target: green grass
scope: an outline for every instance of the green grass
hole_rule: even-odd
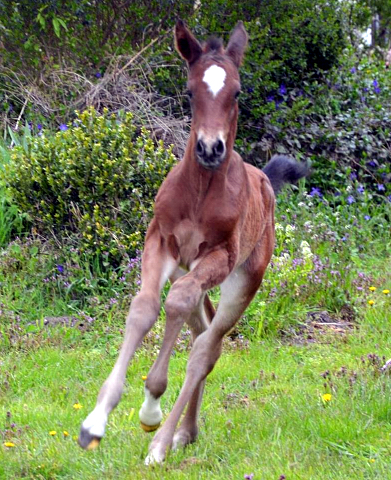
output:
[[[283,474],[288,479],[390,479],[391,386],[390,376],[378,372],[382,360],[375,357],[372,363],[366,355],[391,356],[389,340],[391,333],[390,299],[376,292],[380,299],[374,307],[363,306],[361,325],[345,334],[336,334],[326,330],[312,343],[298,344],[269,339],[251,343],[245,348],[232,347],[227,341],[225,351],[216,368],[209,377],[201,414],[201,431],[197,442],[183,451],[171,453],[163,467],[147,468],[143,464],[151,437],[140,429],[137,414],[142,402],[143,383],[141,376],[147,373],[157,350],[148,345],[138,353],[128,372],[128,381],[122,401],[110,418],[107,433],[98,450],[90,452],[81,451],[75,440],[82,420],[94,405],[99,388],[113,365],[121,337],[117,330],[108,337],[102,331],[80,332],[72,329],[54,328],[42,332],[38,343],[20,344],[18,349],[6,349],[1,359],[0,390],[0,432],[3,442],[12,441],[15,448],[0,447],[0,478],[63,479],[153,479],[157,478],[184,479],[241,479],[246,474],[254,473],[254,479],[279,479]],[[171,360],[169,386],[163,401],[164,414],[168,414],[182,384],[188,352],[177,352]],[[323,393],[332,393],[332,400],[326,403],[322,400]],[[83,404],[81,410],[73,409],[75,403]],[[69,436],[64,438],[63,431],[69,432]]]
[[[307,195],[303,185],[295,192],[284,192],[278,199],[276,250],[262,287],[237,328],[238,337],[233,343],[227,342],[223,356],[208,379],[202,410],[199,440],[184,451],[171,453],[163,466],[149,469],[143,463],[152,437],[141,430],[138,421],[138,411],[143,401],[142,375],[147,374],[158,350],[157,333],[162,339],[163,317],[132,363],[123,399],[110,417],[107,433],[98,450],[87,453],[78,447],[76,441],[81,422],[94,406],[99,389],[114,364],[123,336],[125,313],[131,297],[139,289],[139,256],[117,268],[98,269],[93,260],[72,247],[32,236],[15,239],[15,229],[10,217],[2,216],[5,245],[0,250],[0,479],[26,478],[31,479],[241,479],[254,472],[254,480],[304,479],[391,479],[391,381],[389,375],[380,373],[380,365],[391,356],[391,295],[383,294],[382,289],[391,289],[390,225],[391,201],[368,194],[354,193],[357,201],[350,206],[345,198],[358,187],[353,183],[350,190],[328,200]],[[164,414],[169,412],[182,386],[188,353],[183,339],[178,344],[170,366],[170,382],[163,401]],[[326,326],[312,331],[308,340],[308,313],[323,310],[337,324],[347,311],[351,326],[340,331]],[[45,326],[43,321],[49,317],[76,318],[77,326]],[[332,394],[331,402],[321,400],[324,393]],[[84,406],[81,410],[73,409],[75,402]],[[5,442],[13,442],[14,447],[5,447]]]

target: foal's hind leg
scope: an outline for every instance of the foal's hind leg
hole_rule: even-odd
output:
[[[173,449],[176,449],[181,446],[184,446],[195,441],[198,434],[198,427],[197,422],[202,400],[203,393],[205,385],[205,380],[202,380],[195,390],[188,404],[187,409],[180,426],[176,431],[173,440]],[[214,308],[207,294],[205,294],[205,298],[200,303],[200,305],[196,312],[191,316],[189,323],[192,333],[192,342],[193,345],[197,337],[204,332],[212,321],[215,314]]]
[[[133,300],[127,318],[125,336],[118,358],[112,371],[100,390],[95,408],[82,423],[78,441],[82,448],[91,449],[97,446],[104,434],[109,413],[118,403],[122,395],[128,364],[140,342],[156,321],[160,308],[160,292],[164,284],[176,266],[176,262],[167,254],[162,246],[160,236],[152,224],[146,239],[143,257],[142,272],[142,283],[140,292]]]

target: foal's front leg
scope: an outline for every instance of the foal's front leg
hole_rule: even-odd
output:
[[[100,390],[95,408],[83,422],[79,436],[78,443],[82,448],[91,449],[97,447],[104,434],[108,416],[118,403],[122,394],[126,376],[127,366],[135,351],[144,337],[154,324],[158,316],[160,308],[160,293],[166,281],[178,265],[166,252],[162,245],[159,234],[152,223],[146,239],[142,263],[142,282],[140,292],[133,300],[127,318],[125,336],[118,358],[112,371]]]
[[[175,282],[168,295],[165,306],[166,314],[166,328],[162,346],[159,355],[148,376],[146,383],[146,391],[147,399],[150,395],[157,402],[166,389],[168,364],[173,347],[183,324],[189,320],[192,314],[197,308],[206,291],[221,283],[228,275],[230,271],[228,251],[222,249],[213,252],[206,257],[190,272]],[[167,448],[171,446],[177,421],[169,431],[164,425],[152,441],[146,463],[162,462],[165,457]],[[140,413],[142,423],[143,408]]]

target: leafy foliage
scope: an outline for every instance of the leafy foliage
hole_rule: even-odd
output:
[[[96,254],[109,253],[114,260],[139,248],[152,212],[153,200],[162,181],[175,161],[171,150],[164,149],[162,143],[155,147],[146,130],[142,129],[138,136],[130,112],[119,118],[106,112],[101,116],[92,108],[78,115],[73,126],[53,135],[32,137],[26,148],[15,147],[9,164],[5,166],[5,182],[15,202],[22,211],[28,213],[36,231],[46,234],[53,233],[61,239],[76,238],[81,235],[81,250]]]
[[[288,153],[297,157],[305,157],[311,161],[313,166],[312,183],[324,191],[338,191],[346,189],[346,176],[351,173],[357,181],[365,184],[375,192],[385,195],[391,195],[391,155],[389,145],[391,126],[390,108],[391,104],[391,86],[388,72],[374,61],[363,60],[359,62],[354,62],[354,57],[347,57],[344,65],[330,72],[324,82],[304,83],[302,88],[282,89],[276,95],[268,97],[267,102],[261,107],[263,114],[256,128],[248,129],[244,125],[240,133],[242,140],[239,144],[247,158],[256,163],[265,161],[274,152]]]

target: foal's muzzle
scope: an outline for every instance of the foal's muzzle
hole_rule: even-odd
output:
[[[225,158],[226,152],[225,141],[218,139],[212,142],[208,143],[202,139],[198,139],[195,149],[195,152],[197,160],[204,168],[212,170],[218,168]]]

